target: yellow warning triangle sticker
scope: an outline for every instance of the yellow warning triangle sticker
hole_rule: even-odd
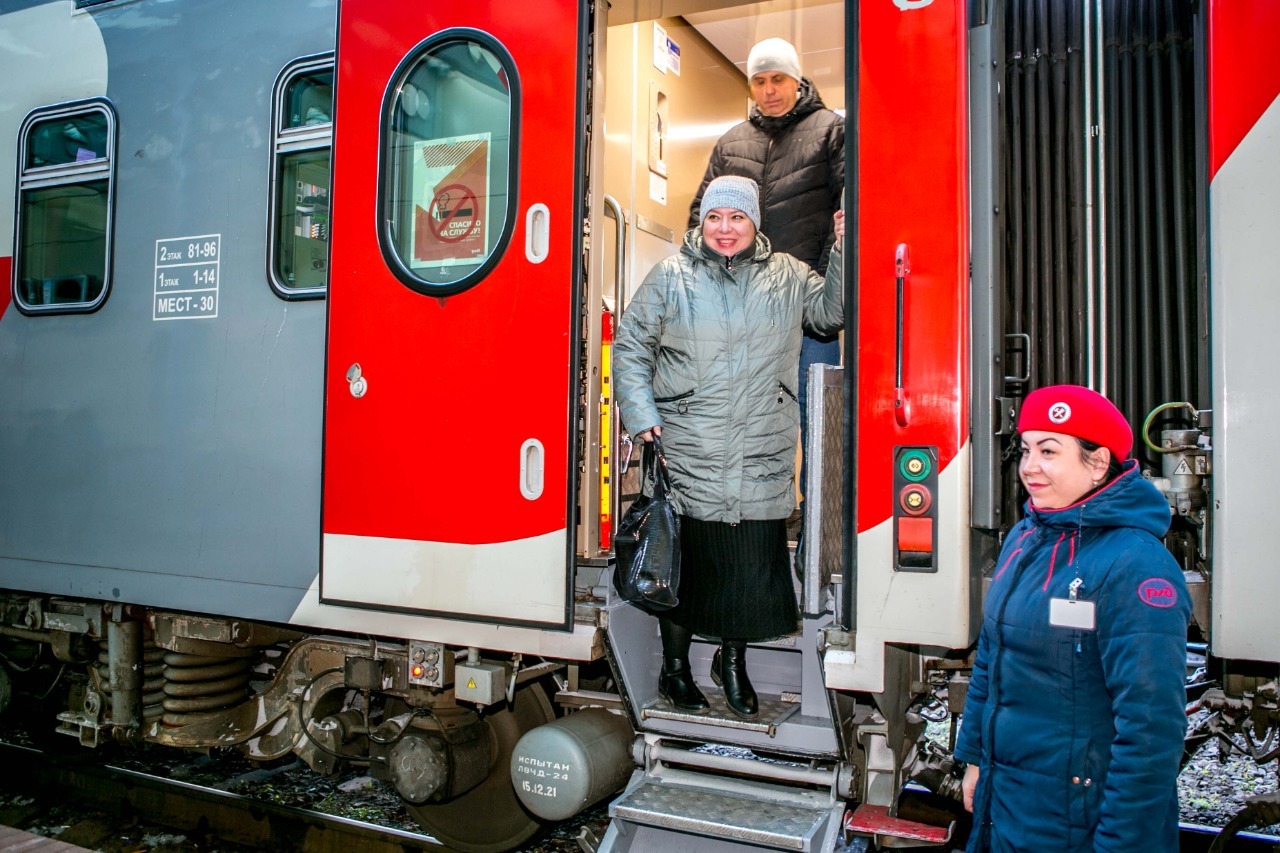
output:
[[[470,688],[476,688],[476,684],[473,677],[468,682],[467,687]]]

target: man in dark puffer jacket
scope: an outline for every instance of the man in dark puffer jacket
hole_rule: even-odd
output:
[[[833,214],[839,209],[844,182],[844,118],[826,108],[811,81],[802,76],[796,49],[783,39],[773,38],[758,42],[750,51],[747,66],[751,95],[755,102],[748,119],[726,132],[716,143],[703,181],[690,206],[689,228],[698,227],[702,196],[711,180],[722,175],[737,175],[754,179],[760,188],[761,223],[759,231],[768,237],[775,251],[791,254],[824,276],[833,239]],[[802,448],[801,490],[804,486],[807,421],[807,376],[812,363],[839,364],[838,336],[816,337],[806,331],[801,345],[799,395]]]

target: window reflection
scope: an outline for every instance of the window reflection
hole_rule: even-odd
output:
[[[90,113],[63,117],[34,124],[30,130],[26,162],[26,167],[39,167],[81,162],[105,158],[107,154],[107,118],[105,114],[97,111]]]
[[[288,298],[318,297],[324,294],[328,281],[329,199],[330,192],[333,95],[333,68],[331,54],[298,61],[284,71],[277,85],[275,125],[276,129],[272,215],[271,276],[277,291]]]
[[[29,306],[62,305],[93,302],[101,294],[105,277],[107,203],[107,181],[96,181],[83,184],[28,191],[23,194],[21,261],[19,280],[19,298]]]
[[[287,289],[325,288],[327,282],[327,258],[329,230],[329,203],[330,153],[326,151],[289,154],[282,158],[278,183],[280,196],[276,270],[280,283]]]
[[[109,272],[114,133],[113,116],[105,102],[96,101],[37,110],[27,117],[18,141],[21,145],[18,214],[14,264],[16,268],[14,296],[20,309],[32,313],[57,313],[94,310],[105,297]]]
[[[490,258],[497,252],[508,216],[512,147],[512,105],[511,70],[493,48],[471,40],[449,39],[430,46],[397,80],[389,118],[385,205],[391,251],[409,277],[407,284],[428,293],[440,287],[450,292],[475,283]]]

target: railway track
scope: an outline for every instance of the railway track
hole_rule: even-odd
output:
[[[1180,823],[1180,853],[1209,853],[1219,835],[1219,828],[1185,823]],[[1251,832],[1241,832],[1226,844],[1225,853],[1275,853],[1280,850],[1280,838]]]
[[[349,853],[353,850],[371,853],[400,853],[421,850],[450,853],[453,849],[425,836],[296,807],[268,802],[245,795],[187,783],[101,762],[94,756],[82,757],[62,754],[31,747],[0,743],[0,765],[5,768],[3,784],[42,801],[73,802],[111,814],[133,816],[149,822],[256,850],[303,851],[310,853]]]

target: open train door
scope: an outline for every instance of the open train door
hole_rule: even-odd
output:
[[[585,35],[590,29],[585,0],[426,4],[412,0],[341,0],[338,14],[324,450],[321,597],[325,603],[516,625],[570,628],[575,440],[581,268],[582,170],[576,164],[584,114]]]

